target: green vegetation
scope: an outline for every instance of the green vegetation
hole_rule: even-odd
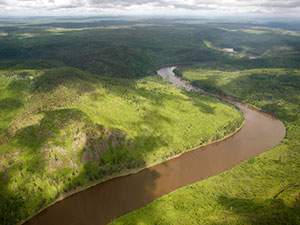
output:
[[[266,28],[266,24],[228,23],[218,23],[203,21],[196,23],[186,24],[186,20],[166,19],[107,19],[99,18],[76,20],[62,20],[58,18],[47,21],[36,19],[21,21],[20,25],[10,22],[0,25],[0,33],[6,33],[0,37],[0,69],[40,69],[66,66],[73,67],[102,76],[130,78],[146,76],[154,73],[156,68],[164,64],[188,62],[223,62],[239,68],[262,68],[287,67],[299,68],[300,53],[299,35],[290,35],[290,32],[298,34],[300,32],[281,29],[283,33],[274,32],[275,27]],[[249,61],[247,57],[241,57],[237,60],[228,53],[217,50],[224,48],[232,48],[242,56],[252,55],[261,57]],[[243,32],[246,30],[268,29],[266,33],[255,33]],[[208,42],[212,46],[207,46]]]
[[[231,95],[262,107],[283,119],[288,127],[288,137],[278,149],[278,163],[271,168],[283,168],[284,174],[290,167],[291,177],[296,166],[290,155],[296,156],[298,120],[299,101],[296,83],[298,75],[289,69],[273,69],[278,67],[300,69],[300,37],[297,23],[221,23],[217,21],[146,18],[39,18],[2,18],[0,22],[0,224],[17,224],[68,191],[160,162],[202,144],[208,143],[232,133],[242,122],[241,114],[229,106],[219,102],[208,96],[179,90],[155,75],[155,69],[164,64],[201,62],[200,68],[209,75],[201,83],[197,77],[192,82],[214,92]],[[198,184],[208,191],[208,183],[223,176],[229,176],[227,184],[222,179],[222,185],[229,185],[231,171]],[[261,160],[262,166],[254,161],[263,185],[269,171],[260,171],[266,161]],[[221,186],[222,192],[241,191],[238,187]],[[219,50],[223,48],[234,48],[239,57]],[[245,163],[236,169],[242,174],[246,174],[242,167],[250,170]],[[187,72],[179,69],[175,73],[187,79]],[[272,89],[263,79],[272,78]],[[254,71],[265,73],[264,77],[253,75]],[[274,190],[280,187],[280,179],[274,184]],[[237,185],[242,181],[231,180]],[[250,55],[258,58],[249,60]],[[278,71],[279,76],[271,75]],[[266,188],[273,185],[266,183]],[[286,190],[279,195],[286,195]],[[204,215],[211,215],[203,210]],[[223,70],[218,72],[206,70]],[[185,205],[178,204],[179,209]],[[256,69],[239,72],[245,69]],[[293,182],[286,180],[287,185]],[[206,198],[212,197],[207,193]]]
[[[14,224],[34,214],[40,209],[55,200],[58,196],[79,186],[84,186],[157,163],[184,152],[192,148],[218,139],[230,134],[241,125],[243,118],[240,112],[227,105],[217,101],[211,97],[195,93],[189,93],[176,88],[158,76],[151,76],[139,79],[101,78],[73,68],[63,67],[57,69],[1,71],[0,96],[1,115],[0,176],[1,199],[0,208],[0,224]]]
[[[195,65],[178,69],[178,72],[183,74],[183,78],[202,88],[231,96],[259,107],[281,119],[287,128],[287,134],[283,142],[273,149],[243,163],[230,170],[216,176],[177,190],[160,198],[143,208],[117,219],[116,224],[237,224],[300,224],[300,150],[300,97],[300,71],[293,69],[256,69],[233,72],[223,71],[229,66],[223,65],[224,70],[211,70],[203,69],[202,65]]]

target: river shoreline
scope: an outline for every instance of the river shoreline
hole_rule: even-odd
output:
[[[114,187],[110,184],[115,182],[118,183],[118,180],[130,179],[134,176],[138,176],[140,174],[147,173],[147,171],[151,175],[151,171],[164,165],[164,164],[168,164],[172,165],[172,162],[177,164],[178,159],[186,157],[189,155],[197,154],[198,150],[202,151],[203,150],[207,153],[210,146],[217,146],[220,144],[228,141],[235,136],[240,133],[244,126],[247,120],[246,120],[239,129],[237,129],[234,133],[227,136],[215,142],[211,143],[207,143],[206,145],[197,147],[188,151],[172,157],[163,162],[155,164],[145,168],[139,169],[135,171],[130,171],[126,174],[116,177],[112,178],[108,178],[104,181],[98,182],[88,187],[84,187],[78,190],[78,189],[63,196],[48,206],[43,209],[38,213],[26,222],[23,224],[53,224],[57,221],[50,221],[49,218],[56,219],[49,215],[45,215],[46,211],[53,209],[57,205],[69,200],[70,202],[74,201],[72,199],[77,198],[79,195],[89,191],[93,191],[93,189],[99,189],[98,187],[107,185],[112,187]],[[184,177],[182,179],[185,181],[179,184],[181,185],[170,186],[166,193],[165,189],[159,193],[156,193],[146,199],[147,204],[157,198],[165,194],[170,192],[169,189],[172,191],[180,187],[187,185],[191,183],[190,181],[195,182],[199,180],[203,179],[207,177],[206,175],[202,176],[195,175],[196,177],[192,179],[186,181]],[[104,224],[121,215],[137,208],[135,204],[133,207],[131,205],[130,211],[128,208],[124,209],[118,211],[114,217],[108,216],[110,219],[103,221],[93,220],[94,224]],[[245,111],[250,110],[247,105],[240,103],[236,103],[241,105],[237,106],[245,113]],[[67,220],[63,219],[64,224],[85,224],[78,221],[75,223],[70,219]],[[227,170],[238,164],[235,165],[223,168],[221,168],[221,172]],[[145,205],[145,201],[143,202],[139,202],[139,207]],[[209,173],[208,176],[215,175],[216,170],[212,172],[214,173]],[[63,207],[71,216],[72,214],[67,208]],[[285,134],[285,127],[284,132],[280,134],[283,138]],[[274,118],[270,119],[278,122],[279,120],[273,117]],[[163,168],[161,168],[162,174],[165,172]],[[264,114],[256,109],[257,113]],[[107,203],[110,204],[110,199],[107,199]],[[39,218],[44,214],[45,218]],[[75,216],[77,212],[73,212]],[[44,221],[48,221],[48,223],[42,222]],[[150,181],[150,186],[153,185]],[[144,193],[141,193],[142,198]],[[61,214],[62,213],[66,211],[62,210]],[[154,177],[153,180],[158,179]],[[150,179],[153,177],[150,175]],[[242,159],[243,161],[247,159]],[[141,187],[143,188],[143,183]],[[217,172],[220,173],[220,171]]]

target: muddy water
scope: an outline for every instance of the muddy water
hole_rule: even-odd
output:
[[[246,122],[242,129],[234,135],[224,140],[198,149],[184,154],[179,157],[146,169],[134,174],[112,179],[73,195],[45,209],[24,224],[39,225],[98,225],[105,224],[126,213],[141,207],[147,204],[161,196],[176,189],[217,174],[233,167],[243,161],[251,158],[279,144],[285,135],[285,128],[282,122],[266,114],[240,103],[236,103],[245,115]],[[191,90],[193,87],[182,82],[173,75],[172,71],[172,67],[160,69],[158,73],[178,86]]]

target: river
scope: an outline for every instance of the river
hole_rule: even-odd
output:
[[[166,194],[179,188],[212,176],[227,170],[237,165],[242,162],[270,149],[279,144],[283,139],[285,135],[285,127],[281,121],[248,105],[236,102],[233,103],[243,112],[246,121],[243,127],[235,134],[223,140],[185,153],[177,157],[151,167],[142,170],[136,173],[111,179],[72,195],[46,208],[25,223],[27,225],[99,225],[108,223],[118,217],[141,207]],[[158,74],[168,80],[178,87],[195,91],[203,91],[182,81],[174,75],[173,71],[174,67],[168,67],[157,70]]]

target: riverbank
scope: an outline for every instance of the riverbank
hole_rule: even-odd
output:
[[[157,164],[195,147],[223,137],[230,133],[223,133],[228,124],[241,121],[233,128],[237,129],[243,121],[241,114],[228,105],[222,103],[211,97],[195,93],[190,93],[179,90],[157,76],[140,79],[100,78],[73,68],[64,67],[55,69],[43,70],[31,70],[1,71],[1,96],[0,103],[5,111],[1,111],[0,128],[0,150],[1,154],[0,165],[0,195],[0,224],[15,224],[32,215],[57,199],[63,199],[69,191],[75,189],[79,186],[84,187],[109,178],[136,171],[151,165]],[[215,123],[210,122],[213,118]]]
[[[258,153],[245,150],[242,155],[237,154],[240,149],[234,147],[241,139],[246,142],[250,139],[245,135],[249,132],[263,139],[264,136],[275,129],[271,126],[280,126],[281,122],[265,115],[255,110],[251,110],[247,106],[239,105],[245,114],[247,123],[242,128],[239,132],[223,141],[203,147],[198,150],[188,152],[176,158],[162,163],[144,170],[136,174],[118,178],[102,183],[77,195],[72,196],[47,209],[38,216],[34,217],[29,224],[49,224],[58,223],[71,224],[75,222],[73,218],[84,218],[84,223],[93,224],[104,224],[125,213],[140,207],[167,193],[180,187],[187,185],[216,174],[229,168],[239,163],[245,157]],[[277,143],[279,138],[274,138],[266,145],[262,145],[255,150],[259,151],[263,151]],[[264,121],[267,129],[256,129]],[[82,211],[80,202],[85,202],[85,212]],[[253,116],[258,119],[250,121]],[[224,161],[226,157],[232,159]],[[228,157],[231,156],[239,155],[239,157]],[[84,215],[89,211],[89,216]],[[279,136],[285,135],[279,132]],[[220,148],[225,150],[220,152]],[[60,214],[65,215],[60,218]],[[211,166],[212,163],[217,165]],[[97,199],[101,199],[100,203]]]
[[[300,224],[299,185],[300,175],[299,170],[300,166],[299,115],[299,109],[300,103],[298,97],[300,93],[300,72],[292,69],[261,69],[230,72],[204,70],[193,66],[181,68],[184,77],[200,87],[212,85],[210,90],[217,89],[234,98],[238,98],[280,118],[285,124],[287,131],[286,136],[280,145],[225,172],[218,175],[186,187],[177,190],[157,200],[143,208],[117,219],[115,224],[179,224]]]

